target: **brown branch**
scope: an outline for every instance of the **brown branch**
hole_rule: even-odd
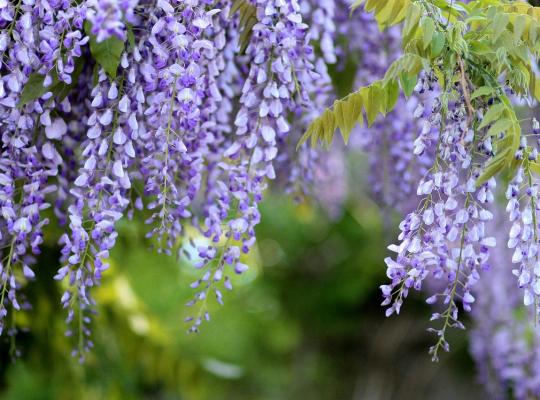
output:
[[[462,58],[458,55],[457,59],[460,71],[460,82],[462,89],[466,105],[468,117],[468,125],[470,126],[474,118],[475,111],[471,103],[471,99],[469,90],[467,80],[465,73],[465,70]]]

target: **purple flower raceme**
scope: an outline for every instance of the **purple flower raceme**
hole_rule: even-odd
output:
[[[330,0],[315,1],[311,0],[300,4],[307,9],[302,9],[302,15],[310,15],[309,22],[309,30],[310,38],[320,44],[320,49],[323,55],[325,61],[329,64],[334,64],[337,60],[335,48],[336,28],[335,20],[336,8],[345,6],[338,1]]]
[[[67,276],[72,288],[67,290],[62,297],[63,306],[68,308],[68,324],[75,320],[78,327],[88,324],[90,320],[87,314],[93,305],[90,289],[99,283],[103,273],[108,267],[107,259],[117,237],[115,224],[122,216],[129,203],[128,196],[132,184],[128,173],[130,164],[135,156],[132,140],[137,140],[138,134],[135,113],[124,109],[119,105],[125,95],[125,88],[129,86],[129,71],[129,63],[126,57],[121,68],[126,68],[118,82],[110,81],[102,70],[98,79],[98,83],[91,91],[90,115],[86,121],[87,128],[86,136],[80,144],[84,162],[79,165],[79,170],[70,192],[72,199],[68,208],[70,232],[63,235],[60,240],[64,264],[59,270],[55,278],[60,280]],[[79,345],[76,351],[80,357],[92,346],[91,341],[85,339],[91,332],[84,326],[83,335],[79,334]]]
[[[450,327],[464,328],[458,317],[458,301],[461,301],[464,311],[470,311],[475,298],[470,292],[479,278],[479,271],[488,268],[489,249],[495,246],[495,239],[487,234],[484,224],[493,217],[486,205],[493,202],[494,178],[479,186],[475,185],[480,173],[479,161],[472,158],[473,150],[481,139],[470,127],[464,103],[456,102],[451,108],[447,116],[440,118],[439,105],[433,110],[434,122],[440,124],[441,130],[437,142],[437,153],[433,166],[419,183],[417,193],[421,198],[419,206],[400,223],[400,243],[388,247],[398,255],[386,258],[387,274],[392,283],[381,287],[385,299],[382,305],[389,305],[386,314],[399,313],[404,300],[411,289],[420,290],[425,279],[429,276],[446,282],[445,289],[426,300],[432,305],[442,299],[443,311],[434,313],[431,320],[442,321],[440,328],[429,328],[438,336],[437,343],[429,350],[436,361],[440,348],[448,352],[449,346],[445,338],[446,329]]]
[[[62,1],[63,2],[36,1],[34,14],[40,15],[39,40],[36,44],[36,53],[41,63],[38,72],[46,76],[42,84],[46,87],[53,87],[57,80],[69,84],[73,83],[73,75],[77,69],[77,65],[83,52],[83,47],[90,41],[83,29],[83,23],[86,17],[87,9],[86,1],[78,4]]]
[[[213,64],[217,53],[211,29],[213,15],[220,13],[220,9],[205,8],[204,2],[191,2],[179,6],[162,0],[155,11],[154,22],[146,41],[150,47],[140,52],[151,52],[152,57],[145,59],[140,69],[144,82],[144,90],[147,101],[146,118],[149,129],[144,137],[143,173],[145,180],[145,194],[156,198],[147,206],[154,211],[147,223],[154,225],[148,236],[158,236],[161,246],[169,253],[183,231],[182,222],[191,217],[190,206],[200,189],[204,164],[204,150],[212,138],[207,119],[214,110],[215,104],[211,99],[211,90],[217,90],[211,81],[220,70]],[[209,71],[214,68],[213,77]]]
[[[472,293],[478,299],[472,314],[474,324],[470,336],[470,349],[477,366],[480,380],[491,399],[498,399],[514,398],[522,400],[540,397],[540,353],[539,349],[540,332],[532,322],[534,318],[534,309],[523,305],[523,290],[517,286],[510,267],[514,250],[505,246],[498,246],[492,250],[491,270],[482,273],[482,278]],[[504,243],[513,224],[498,217],[495,224],[489,224],[500,243]]]
[[[538,316],[540,312],[538,308],[540,297],[540,279],[539,228],[538,181],[532,169],[538,158],[537,142],[530,147],[527,142],[527,137],[523,136],[519,147],[515,155],[516,159],[522,161],[522,164],[509,184],[506,191],[506,197],[508,201],[506,209],[511,224],[508,234],[507,247],[513,251],[511,262],[519,267],[512,270],[518,281],[518,285],[523,291],[523,302],[525,306],[532,306],[534,310],[533,314]],[[535,119],[534,126],[538,125]]]
[[[322,58],[335,62],[333,44],[331,48],[321,49],[321,58],[317,58],[314,52],[306,56],[314,64],[313,78],[304,80],[303,85],[306,93],[309,93],[309,99],[303,99],[302,107],[297,107],[294,111],[294,120],[290,128],[290,132],[287,136],[278,138],[278,146],[281,150],[274,161],[278,186],[284,186],[285,193],[292,194],[296,200],[302,201],[307,197],[314,197],[320,205],[333,216],[339,215],[346,195],[345,153],[342,145],[334,145],[331,152],[322,151],[305,144],[297,148],[297,144],[302,134],[313,120],[329,106],[334,97],[332,84],[326,64]],[[331,17],[334,11],[334,5],[326,1],[320,8],[318,4],[310,4],[306,2],[303,6],[310,6],[309,10],[303,12],[307,15],[309,27],[307,35],[311,40],[316,39],[321,40],[322,35],[328,40],[334,36],[335,29]],[[336,190],[328,190],[328,185],[334,185]],[[327,190],[318,190],[324,186]],[[331,192],[335,196],[327,195]]]
[[[298,110],[304,102],[310,99],[304,87],[317,76],[310,60],[313,51],[308,42],[307,26],[303,21],[297,1],[267,1],[259,0],[254,2],[258,21],[253,27],[253,34],[246,53],[251,62],[239,101],[239,109],[234,119],[235,137],[224,152],[225,160],[220,163],[221,175],[214,183],[221,193],[219,197],[222,202],[221,211],[213,215],[218,221],[207,220],[210,224],[204,234],[220,245],[199,249],[199,256],[203,259],[198,266],[206,271],[202,279],[193,285],[201,288],[190,305],[200,302],[201,306],[198,315],[188,318],[193,321],[192,330],[196,331],[204,318],[209,318],[206,308],[206,299],[212,289],[220,302],[222,294],[214,285],[222,280],[226,289],[231,287],[225,266],[230,265],[237,274],[245,272],[248,268],[240,259],[242,253],[247,253],[255,243],[255,226],[261,221],[258,206],[268,182],[276,177],[274,163],[279,151],[278,144],[287,138],[290,128],[287,118],[290,113]]]
[[[36,276],[33,267],[43,239],[43,227],[50,221],[41,214],[50,206],[46,196],[55,190],[51,177],[56,176],[63,159],[55,149],[57,140],[62,137],[64,130],[61,117],[53,124],[48,117],[49,110],[55,107],[61,112],[70,106],[68,102],[58,103],[49,100],[51,95],[47,92],[40,98],[24,106],[20,105],[25,84],[29,81],[31,74],[40,67],[40,37],[35,25],[44,27],[50,23],[49,14],[35,13],[34,5],[21,2],[15,4],[4,2],[0,7],[0,55],[2,59],[0,85],[0,125],[2,129],[1,138],[0,179],[0,334],[4,329],[10,313],[31,307],[19,290]],[[8,333],[12,337],[16,332],[15,318],[11,315]],[[45,133],[36,138],[34,132],[39,129],[44,129]]]

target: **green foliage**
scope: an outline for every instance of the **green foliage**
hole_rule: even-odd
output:
[[[371,126],[379,114],[385,115],[394,108],[399,94],[399,85],[406,95],[410,95],[416,83],[417,75],[425,64],[425,60],[414,53],[406,53],[392,64],[383,79],[352,93],[340,100],[336,100],[331,108],[325,110],[321,116],[312,122],[298,144],[299,147],[310,138],[313,146],[321,140],[330,146],[334,132],[338,127],[346,143],[352,130],[357,123],[362,125],[364,121],[364,112],[366,117],[367,125]]]
[[[409,0],[386,1],[382,0],[356,0],[351,7],[352,11],[356,10],[360,6],[365,3],[365,7],[366,11],[374,13],[380,26],[383,28],[401,23],[404,18],[410,4]]]
[[[125,43],[114,35],[98,43],[96,36],[91,33],[91,24],[87,21],[85,24],[85,32],[90,38],[89,45],[91,54],[96,63],[102,67],[111,79],[115,79],[117,74],[117,70],[120,64],[121,59],[121,55],[124,49]]]
[[[37,73],[32,73],[24,87],[19,100],[18,107],[22,107],[31,102],[38,99],[48,92],[52,92],[54,97],[56,97],[61,101],[68,95],[75,85],[80,74],[84,66],[84,60],[78,58],[75,64],[75,68],[72,77],[72,84],[67,84],[59,80],[56,71],[52,70],[50,73],[52,79],[52,83],[47,87],[44,86],[45,75]]]
[[[240,33],[239,40],[240,54],[243,54],[248,47],[254,25],[258,22],[256,15],[256,7],[251,4],[248,0],[234,0],[230,12],[231,18],[237,11],[239,14],[239,27]]]
[[[455,84],[460,85],[465,96],[470,117],[476,118],[474,110],[483,108],[490,104],[482,120],[472,125],[477,133],[493,137],[495,156],[486,162],[485,170],[476,183],[481,184],[505,169],[512,171],[517,167],[514,155],[520,143],[521,128],[514,109],[499,82],[504,79],[506,86],[521,96],[530,96],[540,101],[540,83],[533,64],[540,55],[540,9],[525,3],[509,2],[501,0],[479,0],[466,4],[458,2],[415,0],[358,0],[351,6],[352,12],[362,5],[366,11],[374,13],[381,29],[401,23],[404,55],[391,65],[383,79],[356,91],[337,101],[309,126],[299,144],[311,139],[312,146],[320,142],[330,145],[334,136],[334,132],[338,127],[346,143],[355,124],[362,124],[365,118],[369,127],[379,114],[384,115],[393,109],[400,87],[405,96],[410,96],[415,86],[418,74],[422,71],[432,73],[438,78],[444,110],[449,99],[455,94]]]

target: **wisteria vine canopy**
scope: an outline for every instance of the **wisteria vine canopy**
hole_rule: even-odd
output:
[[[366,151],[371,166],[369,191],[382,204],[403,214],[399,235],[386,262],[389,281],[381,286],[387,316],[399,312],[410,290],[425,290],[428,304],[433,304],[433,359],[450,348],[445,335],[450,327],[463,328],[459,313],[479,306],[490,321],[480,325],[472,342],[480,360],[504,308],[493,309],[496,290],[517,289],[519,299],[505,302],[510,312],[524,303],[531,317],[508,335],[518,336],[533,326],[540,309],[539,199],[538,194],[540,126],[534,118],[519,118],[516,111],[533,107],[539,98],[540,10],[527,2],[504,0],[356,0],[308,0],[0,0],[0,136],[0,335],[16,336],[20,314],[33,315],[24,288],[39,272],[35,260],[47,235],[53,235],[62,248],[56,279],[62,288],[61,304],[66,311],[67,334],[73,338],[74,354],[82,359],[92,346],[90,325],[96,306],[91,293],[106,273],[109,254],[117,239],[117,223],[123,218],[144,217],[150,242],[160,253],[194,255],[200,278],[191,284],[194,292],[187,329],[196,332],[208,317],[208,301],[222,302],[224,289],[232,289],[233,277],[248,270],[245,256],[256,244],[255,228],[261,219],[258,206],[268,185],[293,195],[333,202],[324,186],[340,177],[347,147]],[[353,83],[343,89],[333,81],[331,71],[345,71],[355,59],[360,59]],[[540,390],[513,382],[524,396]],[[515,377],[500,377],[506,384]],[[338,129],[344,141],[334,138]]]

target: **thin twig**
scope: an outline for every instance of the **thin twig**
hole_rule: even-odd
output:
[[[474,118],[475,111],[471,103],[471,100],[467,82],[465,74],[465,70],[462,58],[458,54],[457,58],[460,71],[460,83],[462,88],[465,101],[467,110],[468,118],[468,126],[470,126]]]

